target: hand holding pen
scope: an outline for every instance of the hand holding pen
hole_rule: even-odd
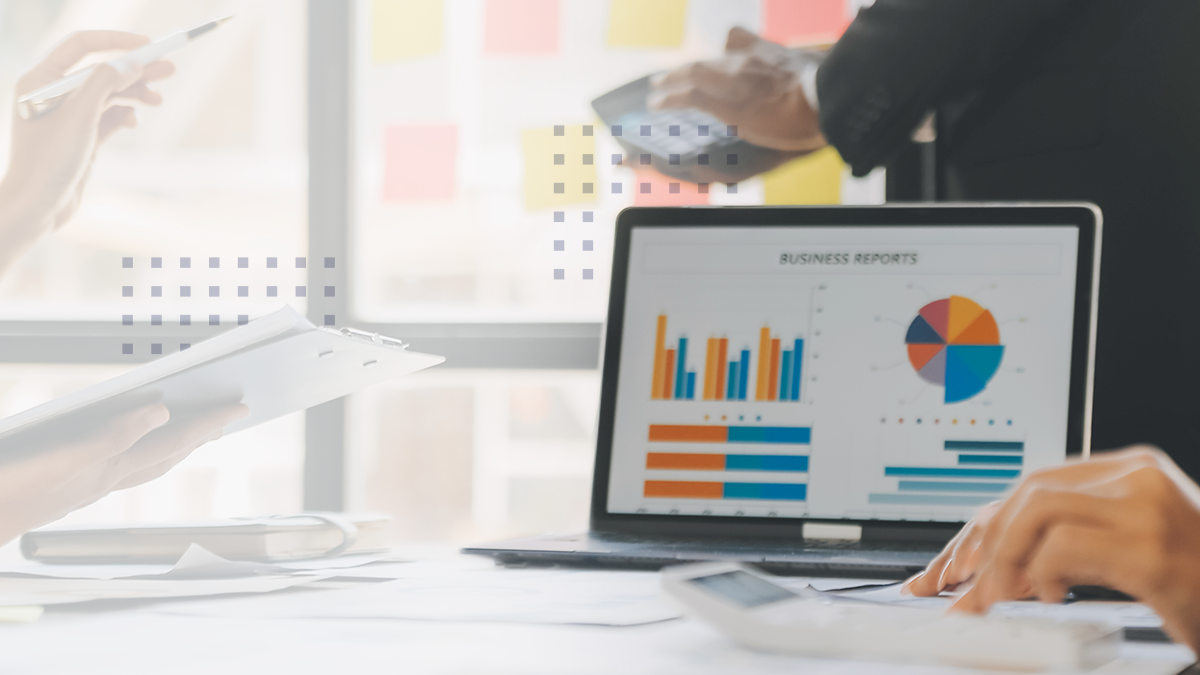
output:
[[[76,89],[61,99],[60,104],[28,120],[14,113],[11,154],[8,171],[0,185],[0,274],[43,235],[62,225],[76,211],[98,147],[119,128],[136,126],[137,118],[133,108],[123,102],[138,102],[155,107],[163,101],[160,94],[150,89],[149,84],[170,76],[175,68],[169,61],[156,61],[144,66],[126,60],[119,67],[105,62],[92,67]],[[17,97],[60,80],[78,63],[90,54],[132,50],[151,44],[148,37],[119,31],[86,31],[73,34],[52,49],[45,59],[18,80]]]

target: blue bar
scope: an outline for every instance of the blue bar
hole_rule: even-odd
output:
[[[977,441],[954,441],[948,440],[944,442],[944,449],[948,451],[987,451],[1010,452],[1023,452],[1024,448],[1024,442],[999,442]]]
[[[727,443],[769,443],[792,444],[809,444],[811,437],[811,428],[805,427],[762,427],[728,426]]]
[[[686,399],[690,400],[694,400],[695,386],[695,372],[687,372]]]
[[[767,471],[808,472],[809,456],[748,455],[727,454],[725,467],[727,471],[741,470],[750,471]]]
[[[686,360],[687,338],[679,337],[677,352],[676,356],[677,360],[676,365],[677,369],[675,383],[675,399],[682,399],[686,398]]]
[[[788,400],[790,397],[790,383],[792,356],[792,350],[782,350],[780,381],[780,386],[779,401]]]
[[[791,400],[795,401],[799,400],[801,391],[801,364],[803,355],[804,339],[796,339],[794,342],[792,379],[793,385],[791,389]]]
[[[752,499],[775,500],[789,500],[802,501],[806,499],[806,484],[743,483],[724,483],[723,499]]]
[[[727,381],[727,387],[726,400],[737,400],[737,386],[738,364],[735,360],[728,364],[729,370]]]
[[[741,352],[741,363],[739,369],[738,400],[745,401],[747,396],[748,374],[750,366],[750,353],[748,349],[743,349]]]
[[[990,496],[944,495],[896,494],[882,494],[875,493],[869,494],[868,501],[871,504],[910,505],[957,506],[977,506],[991,502],[994,498]]]
[[[1002,493],[1010,487],[1009,483],[956,482],[928,481],[910,481],[900,480],[897,488],[901,491],[936,491],[959,492],[975,492]]]
[[[1010,464],[1021,465],[1024,461],[1021,455],[972,455],[960,454],[958,460],[958,465],[979,464]]]
[[[1000,469],[972,469],[938,468],[894,467],[885,467],[885,476],[951,477],[976,478],[1015,478],[1020,475],[1020,470]]]

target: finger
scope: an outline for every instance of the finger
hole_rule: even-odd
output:
[[[29,445],[49,448],[28,459],[33,465],[29,481],[44,486],[48,492],[126,451],[142,438],[167,422],[170,416],[165,406],[155,404],[137,409],[119,416],[88,436],[86,441],[67,441],[54,437],[30,439]]]
[[[181,459],[197,447],[221,436],[225,426],[248,415],[250,409],[240,404],[220,408],[195,416],[168,427],[156,430],[153,434],[149,434],[132,448],[109,461],[109,485],[117,485],[132,475],[164,462],[168,462],[177,456]]]
[[[98,143],[104,143],[113,133],[122,128],[135,128],[137,124],[137,117],[134,109],[127,106],[113,106],[102,114],[98,127]]]
[[[190,451],[175,455],[166,460],[130,474],[121,479],[111,487],[110,491],[125,490],[154,480],[165,474],[185,459],[191,455]]]
[[[101,63],[96,66],[82,86],[69,97],[62,107],[69,114],[91,116],[98,123],[100,118],[110,105],[110,99],[115,93],[131,86],[140,78],[141,67],[131,63],[119,70],[111,64]]]
[[[922,572],[915,575],[904,583],[901,592],[922,597],[936,596],[942,590],[941,579],[947,566],[951,563],[958,540],[962,533],[950,541],[946,546]],[[970,527],[969,523],[966,527]]]
[[[161,104],[162,100],[161,94],[151,89],[143,82],[138,82],[133,85],[113,94],[112,99],[136,101],[151,106],[157,106]]]
[[[655,80],[655,88],[661,92],[676,89],[700,88],[706,91],[719,91],[727,88],[732,78],[732,71],[736,70],[737,65],[742,59],[736,56],[710,61],[698,61],[669,72]]]
[[[732,123],[728,120],[733,119],[731,106],[727,103],[695,88],[683,90],[678,90],[650,97],[648,103],[650,110],[656,110],[678,108],[695,108],[711,113],[726,123]]]
[[[158,60],[146,65],[143,69],[142,73],[141,82],[147,83],[164,80],[172,76],[176,71],[176,67],[173,62],[164,60]]]
[[[1113,521],[1112,509],[1118,503],[1111,498],[1073,491],[1050,489],[1031,491],[1006,526],[987,537],[983,548],[980,576],[987,574],[990,580],[981,590],[979,582],[974,589],[986,605],[1000,598],[1007,599],[1018,597],[1028,586],[1026,575],[1027,565],[1039,547],[1043,545],[1046,535],[1052,528],[1068,524],[1100,528],[1111,528]]]
[[[725,52],[746,51],[752,50],[757,44],[763,40],[753,33],[739,26],[731,28],[728,34],[725,48]]]
[[[1045,541],[1028,565],[1029,575],[1033,593],[1043,602],[1061,602],[1071,586],[1081,584],[1102,585],[1113,589],[1123,585],[1127,575],[1134,571],[1126,566],[1129,548],[1109,531],[1091,527],[1062,524],[1048,533]]]

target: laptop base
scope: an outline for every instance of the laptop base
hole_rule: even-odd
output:
[[[594,568],[655,570],[678,564],[719,561],[749,563],[775,575],[902,579],[922,571],[942,547],[926,542],[901,543],[806,539],[802,545],[786,545],[777,540],[714,538],[669,540],[659,536],[642,536],[592,531],[585,533],[558,536],[550,535],[501,541],[462,549],[462,553],[491,556],[502,565],[558,565]]]

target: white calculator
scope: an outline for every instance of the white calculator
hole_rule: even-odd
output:
[[[1077,672],[1090,670],[1117,658],[1123,629],[1106,624],[1042,619],[976,616],[893,605],[808,589],[792,590],[775,583],[771,577],[736,563],[708,563],[668,568],[662,572],[662,588],[667,597],[689,615],[708,623],[741,645],[752,649],[804,656],[861,660],[918,662],[991,669]]]

